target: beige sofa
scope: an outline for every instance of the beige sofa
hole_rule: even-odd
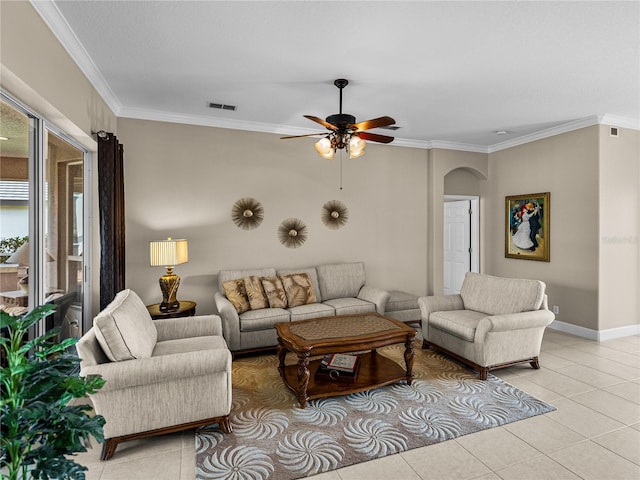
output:
[[[218,291],[214,295],[216,306],[222,321],[224,336],[231,351],[236,352],[274,348],[277,344],[277,336],[274,327],[275,323],[302,320],[317,317],[374,312],[384,314],[389,295],[387,291],[366,285],[365,268],[363,261],[348,263],[328,264],[302,268],[276,269],[272,268],[237,270],[220,270],[218,277]],[[270,277],[306,273],[310,279],[317,302],[292,307],[274,308],[262,308],[239,313],[226,296],[224,286],[225,282],[252,277]]]
[[[101,460],[107,460],[114,454],[118,444],[124,441],[217,423],[226,434],[231,431],[228,417],[231,406],[231,354],[223,338],[220,317],[213,315],[152,321],[142,300],[132,290],[123,290],[94,320],[94,326],[78,341],[77,348],[81,363],[81,376],[100,375],[106,380],[105,386],[90,396],[96,413],[105,417],[104,438]]]
[[[422,318],[423,348],[433,347],[478,370],[480,379],[486,380],[488,371],[518,363],[529,362],[533,368],[539,368],[538,358],[544,330],[556,317],[548,309],[544,282],[534,280],[504,278],[468,272],[465,277],[460,294],[452,295],[422,297],[418,300]]]

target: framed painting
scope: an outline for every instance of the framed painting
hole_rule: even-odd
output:
[[[543,261],[550,262],[550,237],[549,232],[550,192],[542,193],[508,196],[506,198],[505,249],[505,257],[519,259]]]

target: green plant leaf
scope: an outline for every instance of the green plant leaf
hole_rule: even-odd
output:
[[[29,465],[31,478],[54,479],[83,479],[86,468],[74,462],[70,456],[77,452],[85,451],[91,437],[100,442],[104,441],[103,427],[105,422],[103,417],[89,415],[91,407],[87,405],[68,405],[73,398],[80,398],[101,388],[105,383],[103,379],[95,376],[84,378],[79,376],[80,359],[74,354],[68,353],[68,348],[76,343],[75,338],[56,343],[56,331],[29,341],[23,341],[29,328],[54,311],[56,306],[46,305],[32,310],[22,317],[12,317],[0,311],[0,323],[8,331],[1,345],[7,356],[7,365],[0,370],[2,377],[2,395],[0,403],[0,465],[4,479],[5,471],[9,478],[16,478],[24,473],[23,469]]]

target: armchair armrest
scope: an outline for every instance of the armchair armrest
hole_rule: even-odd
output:
[[[221,319],[216,315],[203,315],[185,318],[174,318],[154,320],[153,324],[156,328],[158,337],[156,341],[162,341],[182,338],[186,338],[204,336],[218,336],[222,335],[222,328]]]
[[[418,303],[420,307],[423,324],[428,321],[430,314],[434,312],[441,311],[464,310],[464,304],[461,295],[457,294],[451,295],[427,296],[418,298]]]
[[[214,372],[224,372],[231,371],[231,354],[228,349],[218,349],[189,352],[117,362],[113,362],[83,367],[80,372],[81,376],[99,375],[107,381],[101,391],[108,391],[176,380],[185,378],[205,375]]]
[[[220,292],[216,292],[214,295],[214,301],[222,322],[223,335],[228,345],[230,350],[234,351],[240,349],[240,320],[237,311],[231,302]]]
[[[370,286],[364,285],[360,290],[357,296],[358,299],[364,300],[376,304],[376,312],[380,314],[385,314],[386,305],[389,299],[390,295],[387,291],[379,288]]]
[[[550,310],[537,310],[535,311],[530,311],[513,314],[508,314],[489,316],[482,319],[479,323],[476,332],[474,342],[483,342],[488,332],[502,332],[536,328],[544,328],[553,322],[555,316]]]

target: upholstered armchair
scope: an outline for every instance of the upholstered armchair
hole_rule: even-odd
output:
[[[480,379],[486,380],[488,371],[528,361],[533,368],[539,369],[539,354],[544,330],[556,317],[548,309],[544,282],[535,280],[504,278],[468,272],[465,277],[460,294],[452,295],[421,297],[418,301],[421,310],[422,322],[423,348],[433,347],[478,370]]]
[[[231,354],[223,338],[220,317],[213,315],[157,320],[153,322],[142,300],[132,290],[123,290],[94,320],[94,325],[77,343],[82,376],[99,375],[106,380],[104,387],[90,396],[96,413],[102,415],[106,421],[104,428],[105,440],[100,459],[107,460],[113,456],[118,444],[125,441],[217,423],[226,434],[231,431],[228,417],[231,406]]]

